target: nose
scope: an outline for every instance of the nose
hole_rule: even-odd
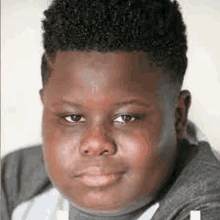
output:
[[[90,129],[93,131],[88,132],[86,135],[86,136],[81,144],[80,149],[80,154],[83,156],[99,156],[106,155],[104,156],[114,155],[116,152],[116,145],[114,141],[107,133],[103,128]]]

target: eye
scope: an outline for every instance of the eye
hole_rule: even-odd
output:
[[[118,122],[122,123],[131,122],[136,120],[140,120],[141,119],[140,116],[125,115],[121,115],[117,117],[114,119],[114,122]]]
[[[81,122],[85,122],[86,121],[84,117],[80,115],[72,114],[74,115],[70,115],[63,117],[65,121],[66,120],[67,122],[74,123]]]

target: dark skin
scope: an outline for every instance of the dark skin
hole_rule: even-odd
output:
[[[151,67],[144,53],[135,54],[131,53],[112,53],[106,54],[78,52],[57,53],[56,58],[51,62],[51,71],[50,76],[44,88],[41,92],[41,99],[44,107],[43,120],[43,148],[48,174],[56,187],[74,206],[87,212],[100,213],[108,213],[112,215],[124,214],[148,204],[155,196],[172,174],[177,153],[176,147],[177,139],[181,139],[187,119],[187,113],[191,102],[190,93],[186,91],[178,91],[178,86],[174,87],[176,91],[168,89],[173,86],[164,83],[167,79],[162,73],[162,69],[154,65]],[[176,97],[175,101],[170,101],[168,97]]]

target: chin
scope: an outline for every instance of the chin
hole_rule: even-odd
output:
[[[78,209],[83,211],[85,212],[97,214],[110,214],[114,216],[119,215],[126,214],[134,211],[140,208],[149,204],[152,199],[148,196],[146,196],[143,200],[143,196],[142,198],[138,198],[136,201],[132,198],[130,202],[127,201],[128,198],[124,198],[123,200],[119,200],[117,197],[111,198],[111,196],[103,196],[91,195],[91,197],[90,198],[86,197],[80,201],[71,202],[72,205]],[[73,201],[70,198],[69,201]]]

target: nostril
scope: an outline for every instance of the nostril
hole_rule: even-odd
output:
[[[83,151],[87,154],[88,152],[88,150]]]
[[[108,154],[109,151],[108,150],[105,150],[99,154],[102,155],[107,152]]]

